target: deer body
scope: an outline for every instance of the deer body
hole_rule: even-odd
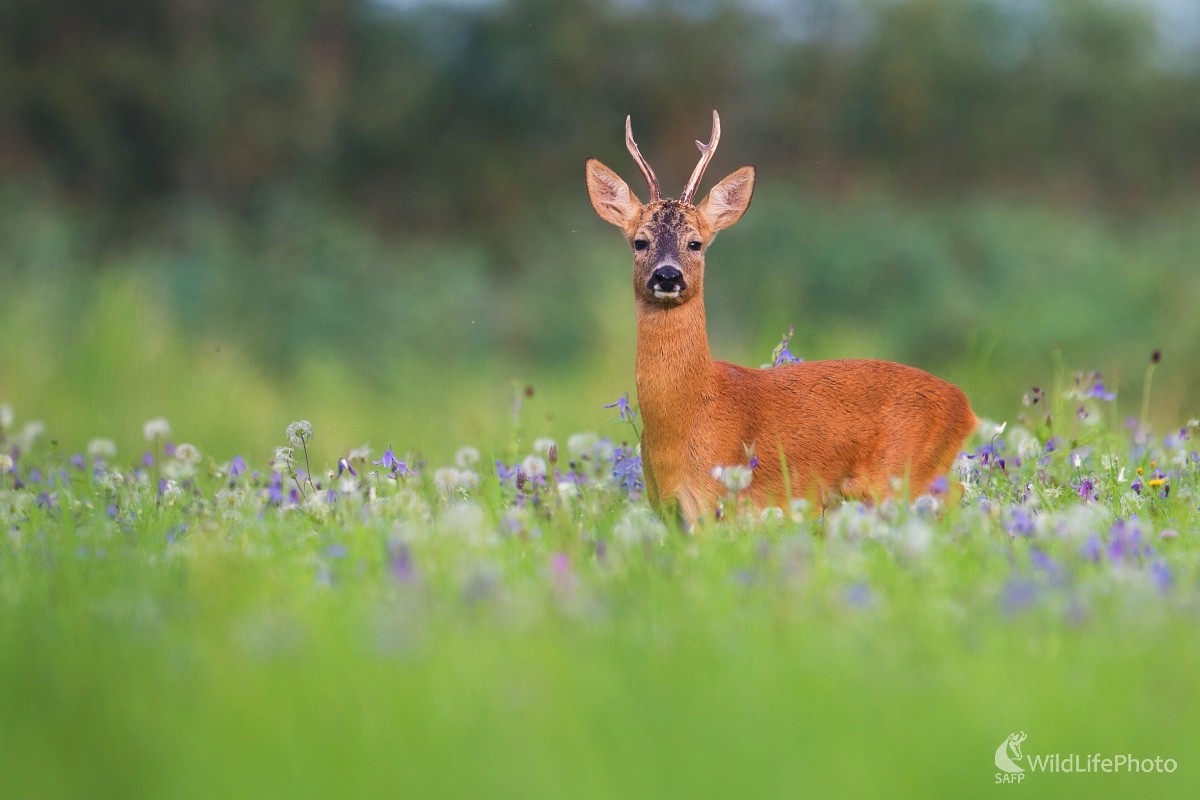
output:
[[[696,207],[690,202],[719,137],[719,121],[714,111],[714,132],[708,146],[698,142],[703,156],[680,201],[662,199],[652,170],[639,153],[627,123],[627,144],[651,187],[651,203],[642,205],[618,176],[593,158],[587,165],[589,195],[600,216],[622,228],[634,249],[634,282],[637,320],[636,389],[643,421],[642,454],[649,502],[661,516],[677,515],[687,526],[713,511],[726,489],[713,474],[713,468],[747,464],[747,447],[753,446],[759,459],[747,491],[756,506],[782,506],[789,498],[805,498],[821,506],[836,495],[869,501],[890,496],[897,477],[916,493],[928,491],[936,479],[946,473],[977,421],[964,394],[956,387],[916,368],[877,360],[819,361],[756,370],[711,359],[703,299],[704,252],[718,231],[735,223],[748,207],[754,183],[754,167],[744,167],[725,179]]]

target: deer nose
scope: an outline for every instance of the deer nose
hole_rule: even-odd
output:
[[[681,292],[687,287],[680,270],[673,266],[665,265],[656,268],[653,272],[648,283],[648,288],[652,291],[657,293],[672,294]]]

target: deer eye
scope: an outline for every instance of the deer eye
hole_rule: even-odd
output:
[[[634,240],[634,249],[637,251],[643,251],[647,248],[649,244],[647,240],[640,238]]]
[[[697,252],[702,249],[702,243],[699,241],[691,241],[688,245],[689,250]]]

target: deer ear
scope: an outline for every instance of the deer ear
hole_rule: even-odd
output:
[[[712,188],[707,196],[697,208],[699,214],[715,233],[731,226],[739,220],[750,204],[755,182],[755,167],[745,166],[731,174]]]
[[[586,180],[589,197],[594,209],[601,218],[624,230],[628,229],[640,210],[642,205],[623,180],[612,170],[592,157],[586,161]]]

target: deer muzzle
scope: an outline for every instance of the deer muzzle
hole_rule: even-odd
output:
[[[661,265],[653,271],[648,282],[648,287],[657,299],[677,299],[687,287],[686,283],[681,272],[677,267],[670,265]]]

